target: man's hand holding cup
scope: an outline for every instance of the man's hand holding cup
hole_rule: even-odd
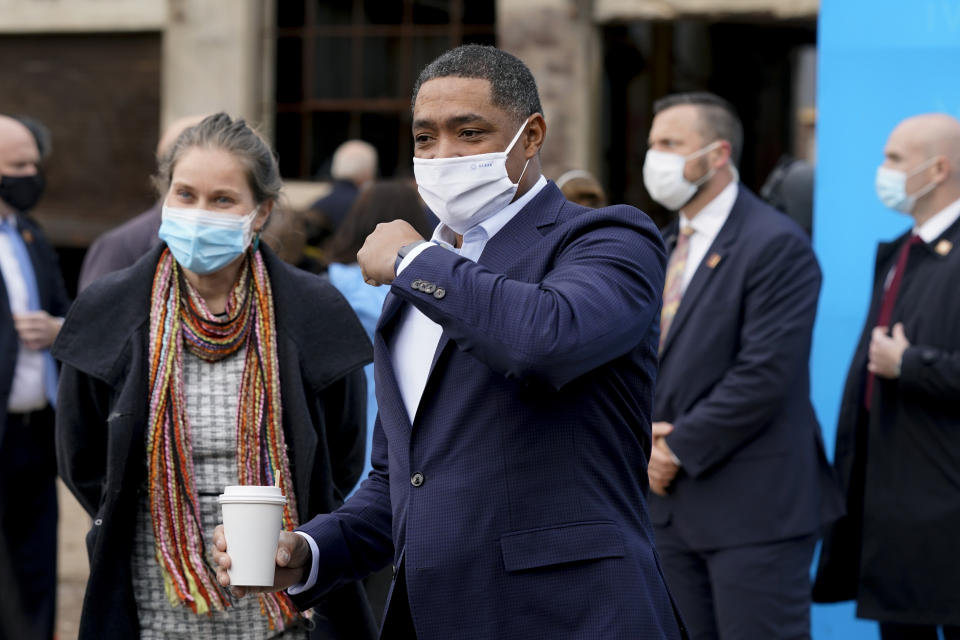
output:
[[[312,559],[309,545],[303,537],[296,533],[284,531],[280,535],[276,558],[276,566],[273,585],[268,587],[233,586],[232,591],[236,597],[242,597],[249,593],[271,592],[283,590],[291,586],[305,582],[311,569]],[[217,525],[213,537],[213,555],[219,583],[226,587],[231,586],[228,570],[231,565],[231,559],[227,551],[227,546],[223,525]]]
[[[223,514],[223,523],[215,528],[213,539],[213,554],[218,580],[222,586],[232,586],[235,595],[241,597],[248,592],[268,592],[277,591],[305,582],[312,567],[312,556],[309,544],[301,535],[282,530],[282,513],[287,500],[276,486],[235,486],[227,486],[218,499]],[[228,538],[231,545],[232,558],[227,552]]]

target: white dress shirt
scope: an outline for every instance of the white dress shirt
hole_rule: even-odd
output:
[[[681,230],[692,227],[694,231],[689,240],[688,255],[683,274],[682,285],[682,290],[685,291],[696,271],[719,232],[728,218],[738,194],[738,184],[737,180],[732,180],[723,190],[690,220],[681,209],[679,221]]]
[[[950,204],[927,220],[921,225],[914,227],[913,233],[920,236],[925,243],[930,243],[937,239],[945,231],[960,217],[960,198]]]
[[[390,343],[391,360],[401,394],[409,419],[413,421],[429,376],[434,354],[442,333],[442,327],[430,319],[412,305],[404,305],[397,329],[394,333]],[[487,242],[499,231],[547,185],[546,179],[542,176],[529,191],[486,220],[466,231],[460,248],[455,248],[456,234],[442,223],[435,230],[430,241],[411,249],[397,268],[398,275],[421,253],[430,247],[441,246],[475,262],[481,254]],[[312,557],[311,571],[305,583],[292,586],[287,590],[291,596],[313,588],[317,580],[319,568],[319,550],[314,539],[303,532],[297,531],[309,544]],[[423,345],[433,345],[432,349]]]
[[[10,393],[6,410],[15,413],[23,413],[41,409],[47,405],[44,381],[44,357],[41,351],[28,349],[20,342]],[[10,311],[15,314],[28,312],[28,289],[9,238],[6,233],[0,233],[0,271],[4,280]],[[16,230],[17,226],[15,215],[2,218]]]
[[[405,305],[402,317],[390,345],[391,360],[409,420],[413,422],[428,378],[435,350],[443,329],[412,305]],[[455,248],[455,233],[441,222],[434,231],[431,242],[422,244],[410,251],[398,267],[398,275],[423,251],[432,246],[439,245],[475,262],[480,256],[487,242],[509,222],[520,210],[537,195],[548,182],[542,175],[535,185],[526,193],[486,220],[466,231],[460,249]]]
[[[921,225],[915,226],[912,230],[911,235],[920,237],[923,242],[928,244],[934,241],[960,217],[960,198],[932,216]],[[883,287],[884,292],[888,290],[896,273],[896,262],[889,270],[885,277]]]

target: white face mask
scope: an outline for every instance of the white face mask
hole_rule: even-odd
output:
[[[513,200],[528,164],[528,159],[516,183],[511,181],[506,168],[507,157],[526,127],[529,118],[520,128],[505,151],[457,157],[428,159],[413,158],[414,172],[419,192],[425,203],[442,222],[456,233],[461,234],[500,211]]]
[[[934,157],[928,160],[909,173],[903,171],[891,169],[883,166],[878,167],[875,180],[875,189],[878,197],[883,204],[889,208],[907,214],[911,213],[918,199],[931,191],[937,184],[932,182],[923,187],[913,194],[906,194],[906,183],[909,178],[930,166],[938,158]]]
[[[677,211],[693,197],[699,187],[711,178],[716,171],[713,167],[702,177],[695,182],[688,181],[684,176],[684,169],[686,162],[709,152],[720,144],[718,140],[686,156],[675,153],[665,152],[649,149],[646,154],[643,170],[644,184],[652,199],[671,211]]]

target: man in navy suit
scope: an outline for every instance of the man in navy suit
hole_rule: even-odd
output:
[[[809,397],[809,351],[820,286],[820,270],[805,232],[787,217],[763,203],[738,180],[735,166],[742,143],[742,126],[729,103],[710,93],[672,95],[656,103],[644,171],[645,185],[653,198],[681,215],[664,233],[670,251],[661,317],[660,366],[653,417],[654,446],[648,471],[652,492],[650,509],[668,582],[693,638],[809,638],[810,562],[820,527],[840,514],[842,505],[825,456],[820,431]]]
[[[56,337],[69,303],[56,255],[35,223],[24,214],[38,201],[43,189],[39,150],[35,138],[23,123],[0,114],[0,298],[0,435],[0,545],[5,545],[0,554],[10,559],[0,567],[3,584],[17,584],[17,592],[3,595],[19,603],[20,625],[29,628],[28,638],[52,638],[55,612],[57,507],[53,409],[57,374],[56,366],[48,350]],[[0,636],[17,633],[5,627],[12,621],[6,614],[0,622]]]
[[[647,215],[626,205],[590,210],[566,201],[557,187],[542,177],[538,154],[547,132],[534,79],[522,61],[495,48],[469,45],[445,53],[422,71],[413,93],[414,166],[420,193],[442,222],[428,243],[402,220],[378,226],[357,256],[369,284],[391,286],[374,340],[379,417],[375,428],[372,473],[343,508],[305,524],[300,534],[282,534],[276,587],[302,582],[294,601],[306,607],[337,585],[360,578],[392,561],[397,569],[380,637],[428,640],[514,638],[545,640],[679,638],[680,630],[661,573],[646,508],[647,467],[664,253],[659,235]],[[215,535],[221,583],[227,584],[225,544],[220,529]]]

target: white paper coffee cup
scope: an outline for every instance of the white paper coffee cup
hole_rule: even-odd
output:
[[[228,572],[232,586],[272,586],[274,582],[275,561],[282,524],[283,508],[287,500],[282,494],[280,488],[272,486],[226,486],[218,501],[221,506],[224,530],[231,566]]]

